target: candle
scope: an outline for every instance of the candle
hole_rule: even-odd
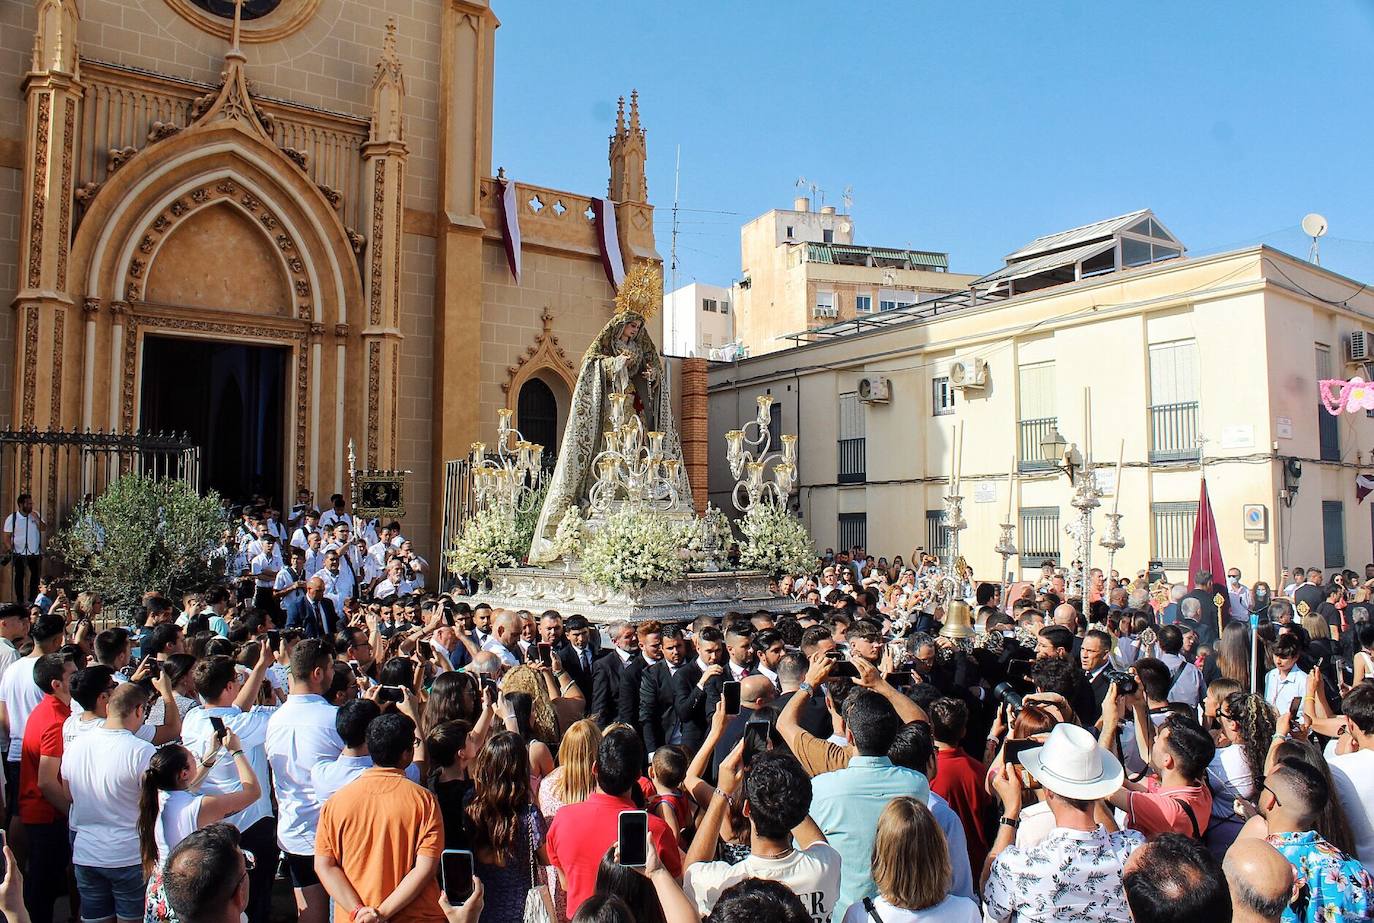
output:
[[[956,494],[956,479],[955,470],[956,460],[957,426],[951,425],[951,432],[950,454],[949,473],[949,495],[952,496]]]
[[[962,439],[964,427],[961,420],[958,427],[958,457],[956,471],[956,487],[960,487],[959,483],[962,475]]]
[[[1113,514],[1118,513],[1122,486],[1121,475],[1122,477],[1122,467],[1124,456],[1124,438],[1120,440],[1118,460],[1116,471],[1114,489],[1114,495]]]
[[[1015,462],[1015,455],[1013,454],[1008,474],[1008,482],[1007,513],[1004,522],[1011,523],[1012,519],[1014,488],[1013,477],[1016,465]]]

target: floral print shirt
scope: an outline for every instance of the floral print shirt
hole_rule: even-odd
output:
[[[1299,913],[1291,907],[1284,911],[1283,923],[1332,923],[1368,919],[1372,909],[1370,896],[1374,888],[1374,879],[1358,860],[1343,853],[1314,831],[1271,834],[1266,839],[1296,868],[1300,886],[1306,900],[1305,905],[1299,900]]]
[[[1028,848],[1009,846],[996,856],[984,893],[986,922],[993,923],[1014,919],[1021,923],[1091,923],[1131,919],[1125,900],[1121,871],[1130,853],[1144,844],[1145,838],[1135,830],[1109,832],[1100,824],[1093,832],[1056,827],[1036,845]]]

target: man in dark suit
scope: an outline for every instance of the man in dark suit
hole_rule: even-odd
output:
[[[627,665],[638,653],[638,640],[634,627],[625,621],[616,621],[607,626],[607,632],[614,646],[594,662],[592,670],[593,695],[590,714],[604,730],[618,720],[619,712],[618,703],[621,677]]]
[[[1110,691],[1110,657],[1115,642],[1109,633],[1099,629],[1090,629],[1082,641],[1079,656],[1079,664],[1085,676],[1084,682],[1096,707],[1092,712],[1078,715],[1085,725],[1094,724],[1101,715],[1102,704]]]
[[[662,659],[662,624],[652,620],[640,624],[636,630],[639,654],[628,661],[621,673],[617,702],[617,721],[636,728],[643,738],[643,730],[640,720],[640,690],[642,678],[646,671]]]
[[[638,697],[638,719],[645,745],[646,758],[661,746],[676,742],[674,733],[678,727],[675,705],[675,675],[683,669],[686,656],[686,644],[680,628],[671,626],[664,629],[662,635],[662,659],[642,672]]]
[[[593,692],[592,670],[599,653],[591,643],[590,636],[593,632],[586,618],[578,613],[566,618],[563,624],[566,640],[565,647],[555,650],[562,666],[579,689],[588,703],[592,702]]]
[[[313,577],[308,581],[304,597],[293,601],[287,607],[286,628],[300,628],[303,638],[321,638],[330,639],[339,626],[339,619],[334,607],[333,601],[324,595],[324,581],[318,577]]]
[[[676,715],[682,739],[681,743],[690,753],[694,753],[705,739],[712,715],[719,699],[722,680],[728,673],[724,664],[725,656],[724,640],[720,630],[713,627],[704,627],[698,631],[695,639],[698,655],[696,660],[681,667],[673,678]]]

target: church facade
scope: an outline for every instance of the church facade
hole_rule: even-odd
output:
[[[523,273],[517,285],[506,257],[501,180],[493,176],[491,140],[497,14],[481,0],[243,0],[237,17],[233,0],[13,0],[0,6],[0,296],[13,308],[0,314],[0,422],[17,429],[188,430],[203,449],[208,482],[229,495],[259,493],[288,505],[306,487],[321,501],[346,489],[348,445],[354,443],[359,468],[409,469],[407,532],[437,549],[444,460],[463,457],[474,440],[494,441],[498,408],[510,407],[528,438],[555,446],[567,415],[578,358],[613,311],[594,207],[599,196],[516,182]],[[645,178],[645,138],[634,98],[611,135],[609,194],[622,262],[657,258]],[[41,485],[29,485],[48,519]]]

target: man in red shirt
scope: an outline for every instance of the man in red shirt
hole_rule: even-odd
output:
[[[60,768],[63,751],[63,724],[71,712],[70,682],[77,671],[71,654],[53,653],[40,657],[34,665],[34,681],[46,694],[27,719],[22,743],[17,813],[28,838],[28,858],[24,881],[24,902],[33,923],[52,923],[54,902],[63,894],[72,857],[67,818],[70,802],[60,778]]]
[[[968,721],[968,707],[962,700],[950,697],[936,699],[927,709],[936,749],[937,771],[929,780],[931,790],[945,799],[963,824],[971,870],[981,869],[991,844],[988,816],[989,797],[984,786],[986,771],[984,764],[966,753],[961,747]]]
[[[621,727],[609,731],[601,740],[593,769],[598,788],[583,802],[564,806],[555,815],[546,838],[546,847],[550,861],[557,869],[567,894],[567,912],[570,919],[585,900],[594,893],[597,871],[606,852],[618,839],[620,812],[638,810],[629,795],[637,781],[643,757],[643,744],[633,729]],[[682,858],[676,840],[666,823],[651,813],[647,819],[650,838],[663,865],[678,880],[682,874]]]

